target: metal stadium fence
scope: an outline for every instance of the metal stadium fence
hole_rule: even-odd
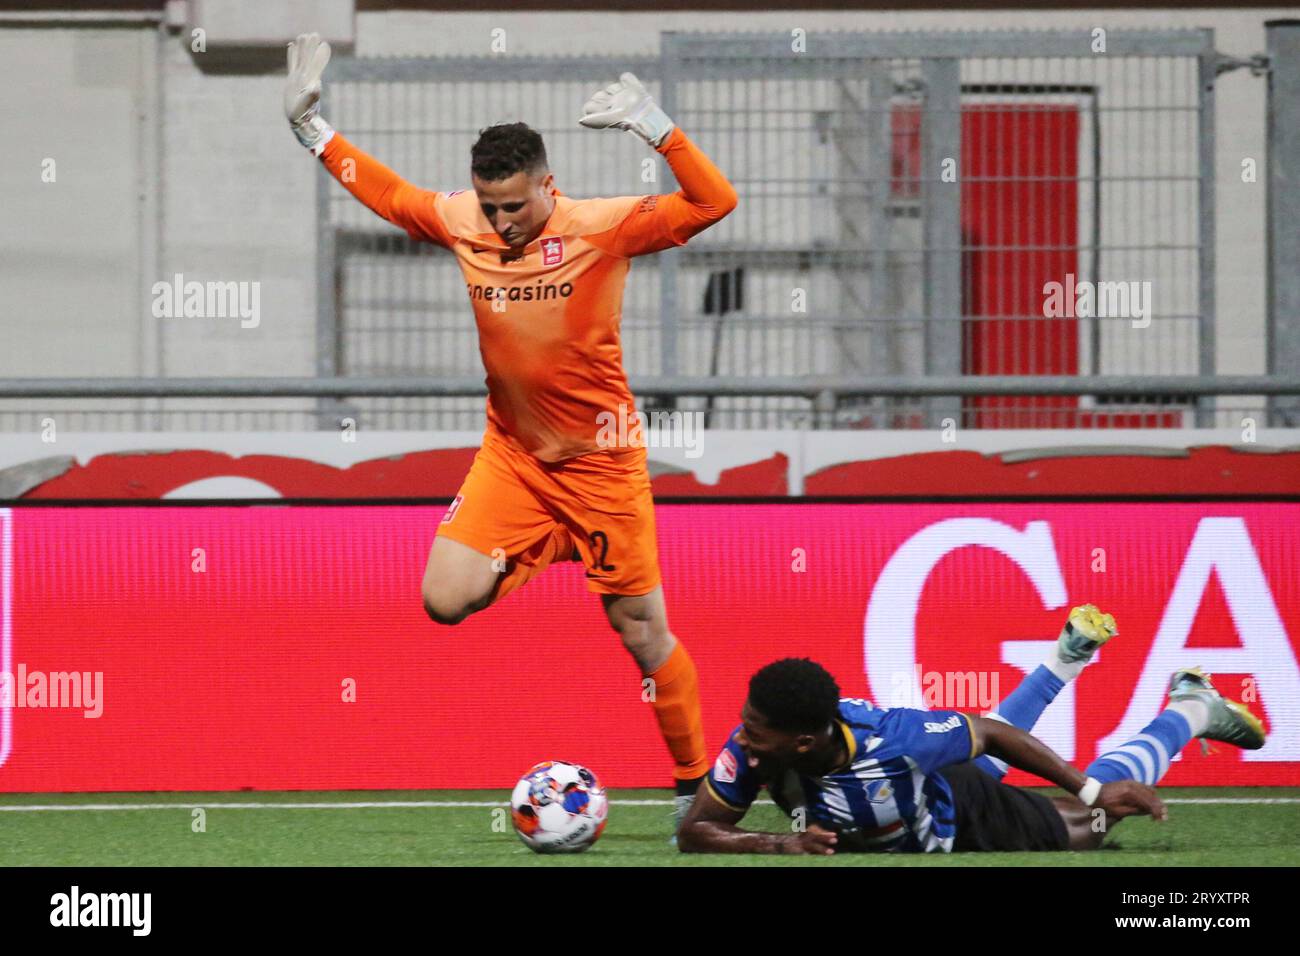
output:
[[[1216,52],[1208,29],[792,34],[661,34],[660,56],[649,58],[500,58],[337,58],[329,70],[327,114],[354,142],[414,182],[437,190],[466,187],[469,146],[482,126],[522,118],[543,133],[560,188],[576,197],[663,192],[676,188],[666,165],[633,137],[584,131],[575,116],[592,87],[630,69],[647,81],[665,107],[732,179],[742,200],[732,215],[685,246],[635,262],[624,299],[623,354],[643,407],[706,410],[710,427],[926,428],[951,418],[966,427],[1108,428],[1237,425],[1244,415],[1294,425],[1300,398],[1279,384],[1300,365],[1300,274],[1283,264],[1300,243],[1271,224],[1269,377],[1216,386],[1214,80],[1229,68],[1270,69],[1270,177],[1282,184],[1300,144],[1300,108],[1279,93],[1300,83],[1300,31],[1269,31],[1272,62],[1232,60]],[[41,406],[113,428],[325,428],[348,416],[374,429],[479,428],[484,415],[476,335],[454,259],[380,221],[322,173],[318,191],[317,383],[313,390],[193,391],[79,392],[98,396],[93,412],[70,391],[0,388],[0,400],[44,394]],[[1270,220],[1297,221],[1295,190],[1270,188]],[[23,400],[21,412],[0,407],[0,429],[31,422],[34,406]],[[358,378],[379,383],[370,390],[329,388]],[[394,388],[397,379],[424,381],[425,389]],[[1024,377],[1053,387],[1027,391]]]
[[[671,188],[664,163],[655,182],[644,182],[644,148],[630,137],[596,137],[575,125],[576,108],[593,85],[632,68],[655,86],[665,108],[707,149],[736,185],[742,203],[733,215],[686,246],[635,264],[625,300],[625,361],[632,376],[983,375],[1211,374],[1214,369],[1214,189],[1213,82],[1219,63],[1209,31],[1018,32],[796,35],[665,34],[659,58],[633,63],[600,58],[512,59],[509,72],[495,59],[342,60],[330,88],[330,111],[352,138],[415,181],[446,189],[464,186],[468,146],[483,125],[521,117],[544,132],[558,181],[573,195],[631,194]],[[478,356],[455,264],[386,227],[331,183],[321,180],[320,374],[456,376],[477,370]],[[1118,407],[1129,422],[1184,424],[1183,410],[1187,397],[1140,395],[1099,398],[976,398],[961,409],[954,400],[838,396],[835,419],[858,427],[920,427],[953,413],[982,426],[1106,424]],[[1133,303],[1115,315],[1044,317],[1044,284],[1147,282],[1146,315],[1134,322]],[[716,422],[785,428],[815,411],[806,398],[696,398]],[[465,413],[427,404],[406,406],[414,421],[429,426]]]

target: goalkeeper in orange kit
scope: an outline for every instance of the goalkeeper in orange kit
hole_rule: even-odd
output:
[[[674,761],[679,822],[710,766],[704,742],[695,665],[668,625],[658,563],[652,495],[644,445],[616,447],[603,440],[608,422],[633,419],[634,405],[623,368],[619,333],[622,293],[631,258],[677,246],[727,215],[737,204],[736,192],[712,162],[669,119],[630,72],[598,92],[586,103],[582,126],[632,131],[664,156],[682,188],[670,195],[575,200],[557,191],[540,134],[520,122],[484,128],[471,151],[472,190],[434,192],[413,186],[344,139],[319,115],[320,80],[330,47],[312,33],[290,45],[285,110],[295,135],[357,199],[416,239],[441,245],[458,258],[476,320],[489,395],[483,443],[433,542],[422,585],[424,607],[435,622],[454,625],[518,588],[554,561],[582,560],[590,590],[600,595],[608,620],[653,686],[654,713]],[[346,162],[354,175],[341,176]]]

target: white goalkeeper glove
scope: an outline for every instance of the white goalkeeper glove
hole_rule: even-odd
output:
[[[319,115],[319,102],[321,94],[321,76],[331,54],[330,46],[315,33],[299,35],[294,42],[288,45],[288,76],[284,94],[284,109],[292,129],[300,142],[319,156],[336,131]]]
[[[674,123],[656,103],[635,75],[625,71],[620,79],[594,94],[584,106],[584,115],[579,121],[581,125],[597,129],[614,128],[632,131],[652,146],[658,147],[674,129]]]

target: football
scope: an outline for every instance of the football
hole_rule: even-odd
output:
[[[605,791],[594,774],[582,766],[561,761],[545,761],[535,765],[516,783],[511,796],[511,809],[514,826],[521,839],[530,849],[540,853],[570,853],[584,851],[594,844],[604,828],[608,811],[608,802]]]

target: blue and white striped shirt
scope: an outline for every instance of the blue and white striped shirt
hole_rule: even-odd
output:
[[[780,779],[765,781],[749,766],[733,732],[706,780],[715,799],[743,813],[766,785],[775,802],[792,817],[802,809],[807,823],[838,831],[856,830],[852,842],[863,849],[891,852],[951,852],[955,830],[955,816],[951,788],[937,771],[946,766],[972,759],[974,743],[969,717],[954,711],[925,711],[902,708],[880,708],[862,699],[841,699],[837,726],[844,735],[849,755],[847,764],[817,779],[787,771]]]

